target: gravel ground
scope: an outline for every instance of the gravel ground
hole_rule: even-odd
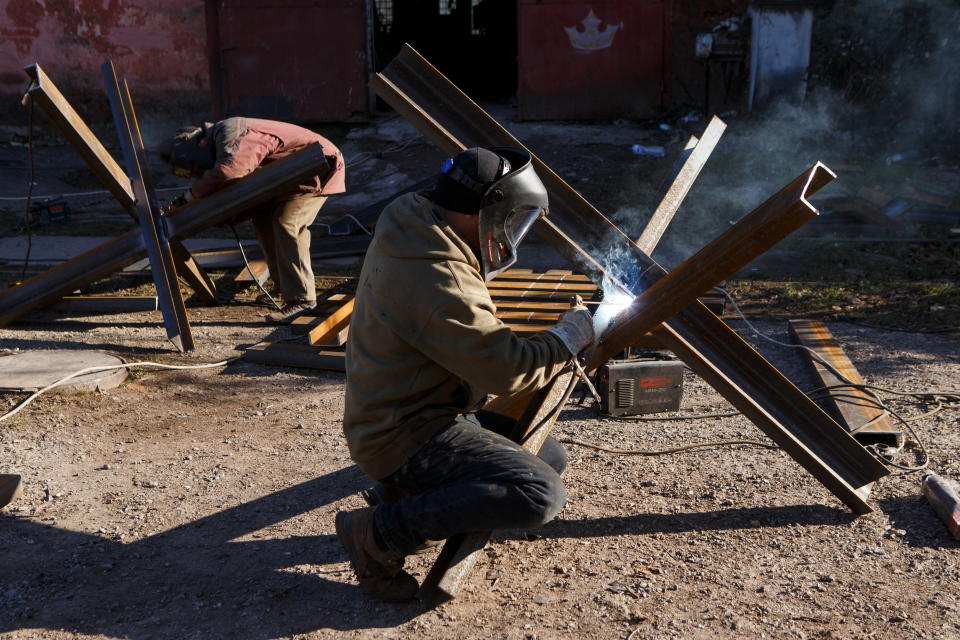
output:
[[[569,444],[568,505],[554,522],[532,532],[501,531],[488,546],[460,598],[438,609],[376,603],[357,588],[332,527],[336,510],[360,506],[365,479],[352,465],[342,438],[343,375],[257,366],[240,361],[220,369],[139,374],[125,385],[100,394],[47,395],[0,428],[1,471],[24,475],[25,495],[0,513],[0,545],[3,550],[0,630],[4,638],[277,638],[281,637],[446,638],[960,638],[960,547],[919,495],[919,474],[885,477],[872,491],[873,514],[855,517],[783,452],[757,447],[716,448],[657,457],[617,456]],[[9,348],[105,348],[127,358],[196,364],[238,355],[237,347],[287,334],[259,323],[253,306],[189,310],[200,348],[192,356],[170,356],[156,314],[68,318],[39,315],[29,325],[0,330],[0,341]],[[960,374],[956,337],[882,331],[843,324],[829,325],[868,381],[905,392],[952,388]],[[557,434],[621,449],[656,449],[725,438],[766,439],[743,417],[636,423],[599,419],[589,402],[561,413]],[[917,424],[936,470],[959,477],[957,414],[943,412]],[[725,411],[725,400],[688,372],[681,414]],[[783,347],[760,345],[761,351],[803,387],[811,387],[797,353]],[[421,579],[433,557],[423,554],[408,563]],[[767,322],[758,328],[785,341],[785,325]]]
[[[313,638],[651,639],[656,638],[960,638],[960,547],[919,494],[919,474],[893,475],[877,483],[870,498],[875,512],[857,518],[784,452],[756,446],[713,448],[655,457],[620,456],[569,444],[568,503],[556,520],[534,532],[500,531],[486,549],[460,597],[438,609],[377,603],[358,589],[332,527],[337,510],[359,507],[366,480],[351,463],[341,433],[343,374],[260,366],[240,361],[218,369],[138,373],[119,388],[96,394],[47,395],[0,427],[0,472],[23,474],[25,494],[0,512],[0,638],[220,639]],[[11,349],[69,348],[106,350],[128,359],[196,364],[234,357],[253,342],[288,338],[288,329],[266,327],[253,306],[187,309],[199,349],[185,357],[171,354],[158,313],[74,317],[41,312],[0,330],[0,347]],[[670,162],[631,156],[630,143],[667,144],[672,155],[687,135],[629,123],[600,126],[510,124],[511,129],[602,210],[627,227],[636,222],[637,193],[652,193]],[[827,320],[828,325],[867,381],[901,391],[956,390],[960,372],[958,335],[896,332]],[[350,172],[355,199],[331,203],[329,213],[357,209],[435,170],[441,156],[422,141],[408,144],[412,130],[394,119],[342,137],[345,154],[359,162]],[[562,412],[556,434],[613,448],[650,450],[733,437],[768,442],[743,416],[677,421],[628,422],[600,419],[588,402]],[[915,423],[936,470],[953,479],[960,478],[958,413],[945,411]],[[49,136],[38,153],[38,192],[54,193],[96,186],[56,180],[83,171],[76,158]],[[723,412],[730,407],[713,389],[688,371],[680,414]],[[801,388],[814,387],[795,351],[764,342],[755,346]],[[0,147],[8,195],[26,181],[21,147]],[[91,205],[82,212],[98,219],[102,227],[79,229],[80,235],[114,233],[125,215]],[[788,175],[759,181],[766,196],[808,165],[792,156]],[[415,576],[423,578],[434,558],[422,554],[407,562]],[[787,342],[785,322],[762,321],[759,328]],[[907,403],[905,413],[915,416],[930,407]],[[377,149],[396,149],[380,159],[362,155]],[[694,188],[691,199],[709,200],[713,196]],[[20,396],[8,395],[0,400],[10,407]],[[723,229],[725,212],[712,221]],[[20,205],[8,205],[8,220]]]

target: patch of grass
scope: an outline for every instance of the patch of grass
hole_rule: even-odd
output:
[[[728,282],[728,289],[747,316],[771,319],[811,318],[825,320],[855,320],[886,327],[925,331],[960,331],[960,285],[954,282],[862,281],[847,283],[743,280]]]

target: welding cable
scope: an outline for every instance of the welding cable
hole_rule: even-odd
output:
[[[590,392],[598,405],[602,404],[602,400],[596,388],[583,368],[577,357],[573,357],[572,362],[580,378],[584,382],[586,387]]]
[[[97,366],[84,368],[68,375],[34,392],[11,410],[0,417],[0,422],[12,417],[18,413],[42,394],[76,377],[90,373],[115,370],[122,368],[129,370],[136,367],[155,367],[168,370],[183,370],[215,368],[225,366],[239,360],[242,356],[235,356],[219,362],[199,365],[172,365],[147,361],[114,365]]]
[[[729,411],[731,412],[704,414],[685,415],[658,417],[632,416],[618,416],[612,421],[620,421],[624,420],[637,421],[648,421],[652,422],[665,421],[674,421],[699,419],[728,417],[740,415],[740,411]]]
[[[779,449],[779,446],[752,440],[726,440],[691,444],[673,448],[661,450],[622,450],[609,448],[573,438],[559,438],[558,442],[572,444],[583,447],[618,455],[652,457],[689,451],[704,448],[713,448],[723,446],[734,446],[738,445],[753,446],[771,449]]]
[[[27,150],[29,177],[24,217],[27,239],[27,248],[21,272],[20,280],[24,281],[29,262],[30,255],[32,251],[32,230],[31,221],[32,215],[31,211],[32,199],[35,176],[35,171],[33,155],[33,123],[34,103],[28,87],[28,91],[24,95],[24,99],[29,103],[28,112],[28,135]],[[34,82],[31,82],[31,88]]]
[[[922,400],[932,395],[951,397],[960,395],[954,392],[935,392],[915,393],[897,392],[872,385],[855,383],[850,380],[830,363],[825,360],[815,351],[805,345],[786,343],[775,339],[758,330],[745,316],[730,294],[721,287],[714,288],[729,300],[740,317],[755,335],[775,344],[789,348],[803,350],[809,353],[812,359],[823,366],[845,384],[819,388],[807,393],[810,396],[821,391],[836,388],[859,389],[869,397],[855,396],[858,401],[869,403],[874,402],[873,406],[900,421],[910,433],[921,455],[922,463],[917,465],[901,465],[882,456],[869,447],[864,447],[884,463],[907,472],[915,472],[925,469],[929,463],[929,457],[923,442],[911,424],[898,413],[891,410],[879,397],[874,390],[909,396]],[[838,394],[842,403],[850,398],[849,394]],[[862,425],[852,432],[864,429],[866,425]]]
[[[238,244],[239,249],[246,268],[251,277],[263,294],[267,297],[277,310],[282,310],[281,306],[266,290],[262,285],[257,277],[254,273],[248,261],[241,241],[235,227],[231,222],[229,225]]]
[[[310,226],[325,227],[327,236],[340,236],[351,235],[350,231],[339,233],[334,233],[332,230],[332,225],[328,223],[319,223],[315,222]],[[356,217],[351,214],[347,214],[343,218],[349,218],[363,231],[369,236],[373,236],[373,232],[369,228],[359,221]]]

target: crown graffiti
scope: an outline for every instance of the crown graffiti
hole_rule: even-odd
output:
[[[569,27],[564,27],[573,48],[582,51],[595,51],[611,47],[616,33],[624,28],[622,21],[617,25],[607,24],[601,31],[599,27],[604,23],[598,19],[591,8],[586,18],[581,21],[584,31],[579,31],[576,25]]]

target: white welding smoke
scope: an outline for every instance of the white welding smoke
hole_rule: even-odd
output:
[[[601,285],[603,292],[603,301],[598,307],[593,317],[595,334],[599,337],[604,333],[613,319],[628,305],[633,301],[634,297],[626,291],[608,275],[604,275]]]

